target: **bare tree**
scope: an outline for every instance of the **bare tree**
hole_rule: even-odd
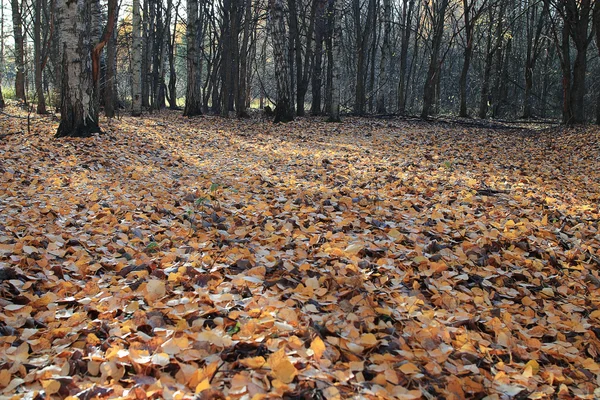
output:
[[[285,43],[286,33],[283,0],[271,0],[270,8],[271,28],[275,66],[275,71],[277,87],[277,100],[274,123],[292,121],[294,117],[291,102],[290,80],[288,58],[286,54],[286,47]]]
[[[22,4],[17,0],[11,0],[13,27],[15,46],[15,65],[16,69],[15,88],[15,94],[17,98],[26,101],[25,86],[25,74],[24,51],[23,19],[22,14]]]
[[[132,17],[132,33],[133,37],[132,42],[132,116],[140,116],[142,112],[142,50],[141,25],[140,0],[133,0]]]
[[[187,46],[187,76],[186,99],[184,111],[184,116],[190,117],[202,114],[201,79],[200,56],[201,37],[202,28],[198,11],[199,0],[187,0],[187,12],[188,18],[186,30]]]

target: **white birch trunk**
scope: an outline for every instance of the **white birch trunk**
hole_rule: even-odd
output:
[[[132,49],[132,116],[140,116],[142,112],[142,50],[141,27],[140,4],[140,0],[133,0],[132,33],[133,34]]]
[[[91,13],[92,7],[97,0],[58,0],[56,4],[58,19],[58,28],[60,32],[60,46],[62,54],[62,68],[61,121],[56,136],[61,137],[67,136],[74,137],[87,137],[94,133],[101,133],[98,123],[98,111],[93,100],[94,93],[92,73],[92,61],[91,54],[94,44],[91,37],[91,32],[93,31]]]

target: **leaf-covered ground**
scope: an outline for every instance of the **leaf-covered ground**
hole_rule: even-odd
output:
[[[57,123],[48,118],[34,119],[28,134],[25,120],[0,117],[0,392],[8,397],[149,398],[255,399],[268,398],[306,399],[374,398],[421,399],[586,398],[600,397],[600,234],[598,230],[600,190],[600,131],[590,128],[557,131],[489,130],[393,120],[347,119],[342,125],[304,119],[278,127],[260,119],[240,121],[209,117],[187,120],[172,112],[137,119],[127,117],[102,124],[109,134],[89,139],[52,139]]]

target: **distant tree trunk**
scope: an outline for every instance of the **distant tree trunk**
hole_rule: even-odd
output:
[[[322,112],[322,99],[321,92],[322,88],[323,62],[323,45],[326,32],[326,16],[327,0],[314,0],[315,6],[315,48],[313,66],[313,70],[311,82],[312,99],[311,110],[311,115],[320,115]]]
[[[559,2],[554,2],[550,0],[543,0],[547,10],[551,7],[555,8],[562,20],[562,38],[559,38],[557,24],[552,15],[550,15],[553,26],[554,41],[558,50],[563,77],[563,124],[585,123],[585,95],[586,89],[585,82],[587,66],[587,50],[592,37],[588,35],[589,22],[592,17],[592,5],[597,4],[591,0],[563,0]],[[575,48],[575,60],[571,66],[571,51],[570,40],[572,40]]]
[[[169,62],[169,75],[168,94],[168,98],[170,109],[174,110],[178,109],[177,102],[177,77],[175,65],[175,60],[177,45],[177,35],[178,11],[180,4],[179,0],[176,7],[175,6],[174,25],[173,33],[171,35],[170,27],[167,25],[167,39],[169,50],[168,58]]]
[[[132,34],[133,35],[132,46],[132,116],[140,116],[142,112],[142,48],[141,27],[140,0],[133,0]]]
[[[148,109],[150,105],[149,100],[149,93],[150,89],[149,84],[149,71],[151,64],[151,59],[153,52],[150,34],[151,27],[150,26],[151,18],[150,7],[152,0],[144,0],[142,4],[143,8],[142,17],[142,51],[141,84],[141,98],[143,108]]]
[[[406,113],[406,79],[408,63],[408,52],[410,44],[411,28],[412,15],[414,8],[415,0],[403,0],[402,23],[402,37],[400,59],[399,84],[398,89],[398,114],[404,116]]]
[[[431,53],[428,71],[424,89],[423,102],[423,107],[421,117],[426,118],[431,115],[436,96],[436,81],[441,68],[439,58],[439,54],[442,42],[446,12],[450,0],[437,0],[432,3],[432,23],[433,35],[431,43]]]
[[[492,8],[489,9],[489,19],[486,40],[486,46],[483,81],[481,87],[480,102],[478,114],[479,118],[483,119],[487,118],[487,114],[490,103],[490,82],[494,56],[500,50],[503,34],[504,3],[501,3],[496,29],[495,42],[492,33],[494,29],[496,16]]]
[[[94,0],[57,0],[57,11],[60,35],[60,44],[63,56],[62,77],[61,121],[55,137],[87,137],[94,133],[101,132],[98,123],[98,111],[94,97],[94,93],[92,69],[92,53],[93,45],[91,36],[93,31],[91,13]]]
[[[104,111],[107,118],[115,118],[115,107],[117,103],[117,72],[116,68],[117,46],[117,31],[115,28],[107,44],[106,65],[106,74],[104,98]],[[118,11],[114,17],[118,18]]]
[[[5,51],[4,44],[4,37],[0,37],[0,109],[5,108],[5,101],[3,97],[2,90],[2,85],[3,73],[5,65],[5,61],[4,52]],[[4,36],[4,4],[3,1],[0,5],[0,35]]]
[[[17,98],[26,101],[25,86],[25,79],[24,48],[23,21],[21,11],[21,5],[19,0],[11,0],[13,28],[15,47],[15,66],[16,70],[15,85],[15,94]]]
[[[487,1],[484,1],[480,8],[476,8],[476,2],[472,0],[463,0],[463,6],[464,26],[466,46],[465,44],[463,63],[459,82],[460,106],[459,117],[468,117],[467,98],[467,80],[474,48],[473,38],[474,34],[474,29],[481,12]]]
[[[352,13],[354,20],[356,51],[356,84],[355,97],[354,112],[359,115],[365,114],[366,99],[367,55],[368,45],[370,42],[372,33],[375,28],[373,21],[375,17],[375,0],[368,0],[366,21],[362,24],[361,19],[361,0],[352,0]]]
[[[529,5],[530,9],[528,10],[526,22],[527,46],[525,68],[525,90],[524,97],[523,118],[529,118],[533,117],[533,74],[541,49],[540,45],[541,41],[543,28],[545,24],[544,18],[545,14],[544,10],[540,11],[536,4]]]
[[[286,35],[283,0],[271,0],[271,5],[270,10],[271,14],[272,32],[273,50],[275,62],[275,71],[277,87],[277,102],[274,122],[288,122],[294,119],[291,101],[291,94],[289,83],[289,71],[288,58],[285,53],[286,47],[285,41]]]
[[[243,118],[248,117],[247,108],[247,89],[249,85],[248,60],[249,43],[251,34],[250,28],[250,24],[252,16],[252,4],[251,0],[244,0],[244,20],[243,31],[242,46],[240,50],[239,86],[236,102],[236,110],[238,118]]]
[[[186,31],[187,45],[187,78],[186,99],[184,111],[183,115],[189,117],[198,115],[202,115],[201,80],[200,59],[200,44],[201,46],[200,33],[202,28],[199,23],[198,4],[198,0],[187,0],[187,12],[188,18]]]
[[[576,49],[576,54],[573,66],[573,78],[571,92],[571,101],[573,113],[573,122],[578,123],[582,123],[586,122],[585,113],[586,74],[587,68],[587,51],[590,41],[588,37],[588,28],[591,12],[591,0],[581,0],[579,3],[574,0],[567,1],[567,20],[575,22],[574,26],[570,24],[570,33]]]
[[[325,114],[330,114],[331,112],[332,101],[331,96],[332,92],[333,72],[334,58],[333,39],[335,28],[335,22],[334,18],[335,12],[335,0],[328,0],[327,15],[327,26],[326,47],[327,59],[326,82]]]
[[[46,114],[46,108],[43,85],[42,62],[42,41],[41,24],[42,4],[42,0],[35,0],[34,15],[34,71],[35,89],[37,105],[37,114]]]
[[[333,0],[332,5],[333,18],[332,37],[333,54],[331,92],[329,96],[331,99],[331,108],[328,121],[331,122],[341,122],[340,113],[341,83],[340,80],[341,76],[340,73],[341,51],[341,28],[340,24],[341,18],[341,10],[335,8],[335,0]]]
[[[596,45],[600,56],[600,1],[597,1],[594,8],[593,22],[594,24],[596,36]],[[598,90],[598,95],[596,109],[596,124],[600,125],[600,90]]]
[[[382,46],[379,73],[380,82],[377,99],[377,112],[384,114],[387,112],[386,103],[386,88],[390,86],[389,77],[389,70],[386,70],[391,56],[391,45],[390,41],[392,12],[391,9],[391,0],[383,0],[384,8],[384,18],[383,22],[384,26],[383,42]]]

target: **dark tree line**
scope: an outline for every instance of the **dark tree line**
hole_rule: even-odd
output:
[[[120,109],[135,116],[169,107],[191,117],[208,113],[229,117],[247,117],[250,107],[274,106],[274,121],[288,121],[307,114],[328,116],[337,121],[340,111],[361,115],[383,113],[429,117],[441,114],[483,118],[560,118],[566,125],[600,120],[600,2],[590,0],[121,0],[10,0],[12,32],[2,26],[2,34],[14,37],[13,47],[2,51],[3,83],[12,82],[16,98],[36,104],[38,113],[46,113],[47,101],[64,115],[59,135],[84,135],[96,131],[100,109],[112,118]]]

